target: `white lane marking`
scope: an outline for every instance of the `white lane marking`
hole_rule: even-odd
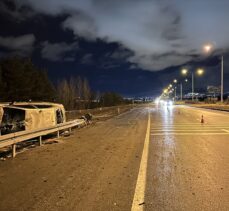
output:
[[[155,125],[150,125],[153,127],[160,127],[171,126],[169,127],[178,126],[197,126],[201,125],[214,126],[221,126],[219,125],[224,126],[226,125],[224,124],[229,124],[229,123],[221,124],[208,124],[210,123],[206,124],[197,123],[195,124],[184,124],[180,123],[182,124],[162,124],[164,125],[159,124]]]
[[[144,209],[144,205],[146,182],[147,165],[148,159],[149,144],[150,136],[150,112],[148,115],[148,120],[146,133],[143,150],[141,160],[137,181],[135,189],[135,192],[133,200],[132,205],[131,211],[143,211]]]
[[[224,129],[220,129],[223,131],[229,133],[229,130]]]
[[[151,133],[152,136],[163,136],[174,135],[178,136],[179,135],[191,135],[195,136],[210,135],[229,135],[229,132],[225,133],[179,133],[173,132],[175,133]]]
[[[221,129],[224,128],[229,129],[229,126],[228,126],[225,127],[224,125],[218,126],[201,125],[200,125],[198,126],[200,127],[194,126],[183,126],[185,127],[179,126],[172,126],[156,127],[151,127],[151,130],[168,129],[185,129],[187,128],[191,130],[197,128],[208,129],[212,129],[216,128],[217,130],[217,128]]]
[[[213,128],[202,128],[202,130],[201,129],[193,128],[187,128],[189,129],[183,128],[179,128],[181,129],[175,128],[163,128],[151,129],[151,132],[157,131],[221,131],[222,129],[222,127],[218,127]],[[229,128],[225,128],[223,129],[228,129],[229,131]]]
[[[198,132],[202,131],[204,132],[215,131],[219,131],[219,129],[201,129],[203,130],[195,129],[153,129],[155,130],[151,130],[151,132],[170,132],[185,131]],[[220,130],[224,130],[222,131],[226,132],[224,131],[228,132],[226,130],[222,129]]]
[[[152,126],[176,126],[176,125],[180,126],[184,126],[195,125],[193,126],[197,125],[200,125],[200,123],[192,123],[188,124],[184,123],[172,123],[168,124],[170,123],[167,123],[163,124],[152,124]],[[208,125],[226,125],[224,124],[228,125],[229,123],[229,122],[224,123],[216,124],[212,123],[208,123]]]

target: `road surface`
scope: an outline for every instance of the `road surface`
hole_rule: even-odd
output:
[[[111,119],[94,124],[86,128],[75,130],[72,136],[60,139],[59,143],[49,144],[31,149],[19,154],[15,158],[0,162],[0,210],[81,210],[90,211],[99,210],[103,211],[114,210],[126,211],[134,210],[229,210],[229,113],[206,110],[182,106],[166,107],[153,106],[137,108]],[[204,119],[204,124],[200,123],[202,114]]]

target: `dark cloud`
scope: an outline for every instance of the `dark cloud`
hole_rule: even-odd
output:
[[[22,21],[33,16],[35,14],[34,12],[28,5],[24,4],[22,5],[12,0],[4,0],[0,1],[0,11],[1,15],[4,15],[8,17],[8,19],[11,19],[11,21],[21,22]]]
[[[129,58],[135,54],[131,51],[127,49],[122,46],[120,46],[112,52],[108,53],[106,56],[115,60],[121,61],[125,61],[129,59],[127,58]]]
[[[84,64],[89,65],[93,64],[93,56],[90,52],[89,54],[84,55],[82,59],[81,60],[81,64]]]
[[[51,43],[48,41],[46,41],[42,43],[42,49],[41,53],[43,58],[52,61],[74,61],[74,56],[72,55],[67,55],[69,52],[73,54],[78,49],[78,45],[76,42],[71,44],[68,44],[64,42],[58,43]]]
[[[229,47],[229,27],[227,27],[227,21],[229,18],[228,7],[229,9],[229,1],[225,0],[218,1],[216,0],[194,0],[190,1],[176,0],[85,0],[57,0],[53,1],[49,0],[15,0],[16,4],[14,11],[16,11],[16,16],[24,16],[19,12],[20,8],[30,8],[38,13],[52,15],[54,16],[64,14],[68,14],[67,18],[62,22],[62,27],[67,30],[71,30],[77,38],[82,37],[88,40],[95,41],[100,38],[108,43],[113,42],[119,43],[127,49],[134,53],[134,55],[126,57],[127,62],[131,62],[141,68],[154,71],[163,69],[170,66],[175,66],[192,60],[194,58],[189,53],[194,49],[196,55],[201,55],[201,46],[206,42],[210,41],[216,43],[216,48],[221,49],[225,47]],[[167,55],[162,57],[159,55]],[[10,9],[5,8],[6,11]]]
[[[9,37],[4,37],[0,36],[0,47],[2,47],[7,50],[12,54],[16,54],[24,56],[27,56],[31,54],[34,49],[35,36],[32,34],[26,34],[28,35],[24,35],[16,37],[11,36]]]

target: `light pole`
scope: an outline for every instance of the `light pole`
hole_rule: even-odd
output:
[[[195,72],[193,71],[191,71],[192,81],[192,102],[194,99],[194,76]],[[204,70],[202,69],[197,69],[196,73],[199,75],[202,75],[204,72]],[[187,75],[188,71],[187,69],[182,69],[182,73],[183,75]]]
[[[176,86],[174,87],[175,91],[175,102],[176,100],[176,88],[177,90]]]
[[[182,82],[180,82],[180,98],[182,102],[183,97],[183,93],[182,88],[183,90]],[[173,81],[176,85],[178,83],[177,79],[174,79]],[[176,90],[177,88],[175,84],[175,86],[175,100],[176,98]]]
[[[182,69],[182,71],[181,71],[183,75],[187,75],[188,71],[187,69]],[[183,97],[183,93],[182,92],[183,92],[182,88],[183,90],[182,84],[181,82],[181,99],[181,101]],[[185,79],[185,82],[187,82],[187,79]]]
[[[224,84],[224,59],[222,54],[221,59],[221,103],[223,103],[223,98]]]
[[[183,84],[181,80],[180,82],[180,99],[182,102],[183,98]],[[187,82],[187,79],[185,79],[185,82]]]
[[[176,101],[176,92],[177,86],[176,88],[177,80],[178,79],[174,79],[173,81],[175,85],[174,90],[175,88],[175,93],[174,91],[175,95],[175,100],[173,101]]]
[[[194,99],[194,95],[193,97],[194,93],[194,74],[192,70],[192,102]]]
[[[180,85],[180,89],[181,101],[183,100],[183,84],[181,80]],[[184,82],[188,82],[187,78],[186,80],[185,78]]]
[[[221,103],[223,103],[223,99],[224,85],[224,58],[222,53],[221,58],[221,86],[220,84],[221,90],[221,95],[220,100],[221,98]],[[206,53],[210,53],[212,50],[214,46],[212,45],[214,44],[207,44],[203,46],[203,48]]]

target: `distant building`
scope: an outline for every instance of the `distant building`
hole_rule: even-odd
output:
[[[220,86],[207,86],[207,94],[211,96],[215,96],[214,97],[220,94],[220,89],[221,91]]]

